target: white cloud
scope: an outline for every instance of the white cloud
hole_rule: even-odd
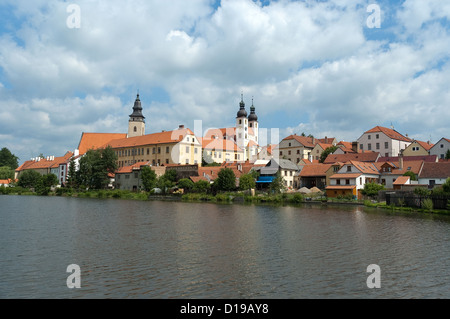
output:
[[[125,132],[136,88],[149,92],[155,87],[168,94],[167,99],[159,100],[156,94],[141,95],[149,132],[171,129],[181,124],[192,126],[194,120],[202,119],[205,126],[222,127],[233,124],[242,89],[248,108],[254,95],[258,116],[265,127],[282,127],[282,133],[303,132],[349,140],[358,138],[363,131],[375,126],[393,122],[411,135],[427,136],[436,134],[450,136],[447,123],[449,98],[448,88],[449,76],[448,53],[450,49],[448,20],[450,4],[439,1],[405,1],[398,10],[387,1],[382,10],[397,18],[389,28],[395,32],[378,41],[366,39],[367,0],[301,1],[278,1],[265,5],[249,0],[223,0],[216,11],[209,0],[171,1],[77,1],[81,9],[81,29],[69,29],[66,24],[68,3],[61,1],[7,1],[15,9],[11,13],[21,21],[14,32],[0,32],[0,121],[9,123],[0,129],[0,134],[8,135],[14,132],[15,145],[30,143],[30,149],[73,149],[83,131]]]

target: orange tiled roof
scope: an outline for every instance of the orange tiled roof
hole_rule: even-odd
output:
[[[364,133],[372,133],[381,132],[383,133],[392,139],[409,142],[413,141],[409,138],[404,136],[398,132],[392,129],[387,128],[379,126],[377,126],[372,129]]]
[[[332,165],[330,164],[311,164],[309,165],[305,165],[299,175],[299,176],[303,177],[320,176],[326,176],[326,173],[328,170]]]
[[[356,187],[356,185],[329,185],[331,186],[327,186],[326,189],[334,190],[351,189],[355,189]]]
[[[415,142],[421,146],[421,147],[427,151],[428,151],[435,145],[433,144],[422,141],[421,141],[416,140],[412,142]]]
[[[401,176],[397,178],[393,184],[394,185],[403,185],[407,183],[410,179],[410,177],[408,176]]]
[[[393,162],[395,161],[377,162],[373,164],[377,167],[380,171],[382,167],[388,165],[392,168],[392,172],[391,170],[390,174],[397,175],[402,175],[407,172],[410,171],[417,175],[420,172],[423,165],[424,161],[421,160],[417,161],[404,161],[403,164],[403,168],[400,168],[400,164],[399,161]]]
[[[91,149],[95,150],[102,147],[112,140],[119,139],[127,138],[127,134],[115,133],[83,133],[79,144],[78,149],[81,156]]]
[[[331,154],[326,158],[324,162],[325,164],[329,164],[337,162],[346,162],[352,160],[354,160],[364,162],[375,162],[378,158],[380,154],[377,152],[366,152],[364,153],[358,153],[336,154]]]
[[[341,142],[337,143],[337,146],[341,145],[345,148],[350,149],[352,149],[352,145],[353,146],[351,142],[339,141]]]
[[[14,181],[11,179],[6,179],[4,180],[0,180],[0,184],[8,185]]]
[[[15,170],[18,172],[25,170],[41,169],[56,168],[61,164],[65,162],[73,156],[73,152],[67,152],[64,156],[60,157],[56,157],[52,160],[47,160],[47,158],[42,159],[38,161],[27,161],[24,163],[18,168]]]
[[[116,174],[127,173],[132,173],[134,169],[135,170],[139,170],[142,166],[150,166],[150,162],[139,162],[137,163],[129,166],[125,166],[120,168],[116,171]]]
[[[190,135],[194,136],[194,133],[190,129],[184,128],[186,129],[180,129],[150,134],[142,136],[127,138],[116,139],[108,141],[104,146],[110,146],[115,149],[118,148],[123,148],[140,146],[149,145],[164,144],[177,143],[182,141],[186,135]]]
[[[233,151],[242,152],[243,150],[235,143],[233,141],[219,138],[215,139],[207,139],[203,138],[202,141],[202,148],[205,149],[209,150],[226,151]]]
[[[363,173],[366,174],[374,174],[379,175],[379,171],[377,167],[374,164],[374,162],[368,162],[354,161],[350,161],[348,162]]]

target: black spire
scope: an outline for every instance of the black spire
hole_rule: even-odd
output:
[[[134,105],[133,109],[133,113],[130,116],[130,118],[138,118],[144,120],[142,119],[146,119],[145,118],[142,113],[143,108],[142,110],[141,102],[139,97],[139,93],[138,92]]]
[[[253,102],[253,97],[252,99],[252,105],[250,109],[250,115],[248,116],[248,120],[251,121],[258,121],[258,118],[255,111],[256,111],[256,109]]]
[[[245,104],[243,100],[243,94],[241,94],[240,110],[239,110],[237,114],[237,118],[243,117],[247,117],[247,111],[245,109]]]

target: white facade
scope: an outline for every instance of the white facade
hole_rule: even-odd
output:
[[[388,136],[382,132],[377,132],[369,133],[365,132],[358,140],[360,151],[370,151],[379,152],[382,157],[387,156],[399,156],[401,150],[403,150],[411,144],[411,142],[404,141],[393,139]]]
[[[430,150],[430,155],[437,155],[439,159],[444,159],[448,150],[450,149],[450,140],[445,138],[443,138],[433,146]]]

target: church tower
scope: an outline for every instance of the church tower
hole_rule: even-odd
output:
[[[142,109],[141,102],[139,97],[139,93],[138,92],[134,105],[133,109],[133,113],[130,116],[128,128],[128,138],[132,137],[141,136],[145,135],[145,118],[142,113]]]
[[[243,161],[247,161],[246,151],[245,151],[249,141],[248,123],[247,112],[245,109],[245,104],[243,100],[243,94],[241,94],[240,110],[238,111],[236,119],[236,143],[240,148],[244,150],[244,158],[239,160]]]
[[[253,140],[254,142],[258,144],[259,144],[258,135],[258,131],[259,127],[258,122],[258,117],[256,114],[256,109],[253,102],[253,98],[252,100],[252,105],[250,109],[250,115],[248,116],[249,126],[249,130],[254,131],[252,132]]]

